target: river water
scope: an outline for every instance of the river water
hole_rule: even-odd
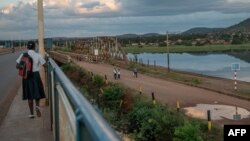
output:
[[[234,79],[234,72],[231,68],[232,63],[239,63],[240,65],[240,70],[237,71],[237,78],[238,80],[250,82],[250,52],[239,52],[237,53],[227,53],[229,54],[223,53],[191,53],[193,54],[187,53],[170,53],[169,56],[170,67],[171,69],[184,71],[191,72],[213,76],[231,79]],[[136,55],[138,59],[142,59],[145,65],[148,61],[149,59],[149,64],[153,65],[155,60],[156,61],[156,65],[159,66],[167,67],[167,53],[151,53],[131,54],[130,53],[126,56],[130,59],[134,59]]]

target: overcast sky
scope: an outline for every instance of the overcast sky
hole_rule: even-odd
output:
[[[166,31],[175,32],[181,32],[194,27],[227,27],[237,23],[250,17],[250,0],[44,0],[44,25],[45,37],[84,37],[110,35],[119,35],[129,33],[143,34],[146,33],[165,33]],[[0,0],[0,40],[7,39],[24,39],[37,38],[37,0]]]

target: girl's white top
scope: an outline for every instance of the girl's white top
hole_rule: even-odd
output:
[[[28,50],[28,55],[32,58],[33,62],[33,69],[32,67],[33,72],[39,71],[39,66],[45,64],[46,62],[44,58],[39,54],[37,53],[33,50]],[[21,59],[21,58],[23,55],[22,53],[16,61],[18,63],[20,63]]]

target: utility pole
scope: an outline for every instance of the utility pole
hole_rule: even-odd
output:
[[[167,42],[166,40],[167,52],[167,62],[168,68],[168,72],[170,72],[170,68],[169,63],[170,62],[169,57],[169,52],[168,39],[168,30],[166,33],[166,38]]]
[[[44,57],[45,57],[44,42],[44,26],[43,9],[43,0],[38,0],[37,6],[38,12],[38,39],[39,49],[39,53]],[[43,83],[44,84],[45,84],[44,86],[47,86],[45,79],[45,71],[43,67],[41,67],[40,73],[41,79]],[[48,105],[48,100],[47,98],[44,100],[40,101],[41,105]],[[47,87],[45,87],[46,90]],[[46,97],[48,97],[47,95]]]
[[[38,8],[38,40],[39,48],[39,52],[44,58],[45,53],[44,46],[44,25],[43,10],[43,0],[38,0],[38,6],[37,4]]]

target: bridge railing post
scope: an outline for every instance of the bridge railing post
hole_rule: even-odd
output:
[[[47,88],[48,88],[47,90],[48,94],[48,98],[50,109],[50,127],[52,132],[53,128],[53,119],[52,112],[53,114],[52,109],[52,102],[53,104],[52,99],[52,81],[51,83],[52,79],[52,72],[53,74],[52,70],[53,71],[52,67],[48,62],[47,67],[47,86],[48,84]]]

